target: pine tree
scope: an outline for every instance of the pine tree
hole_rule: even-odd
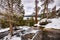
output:
[[[56,6],[54,6],[52,10],[52,13],[53,17],[56,17]]]
[[[4,6],[2,7],[3,9],[5,9],[5,13],[2,12],[0,13],[1,16],[5,16],[3,18],[4,21],[7,21],[9,23],[9,27],[10,27],[10,34],[11,34],[11,37],[13,35],[13,24],[16,23],[16,21],[17,19],[16,19],[12,16],[17,15],[18,17],[20,17],[21,14],[23,14],[24,15],[25,12],[24,12],[24,9],[23,8],[22,5],[20,5],[21,4],[21,0],[4,0],[4,1],[2,0],[3,3],[2,2],[0,7],[2,6]],[[19,15],[18,16],[16,12],[14,12],[14,9],[16,10],[14,7],[14,6],[16,4],[19,6],[17,8],[20,9],[18,11],[19,12]],[[2,5],[2,4],[7,3],[5,5]],[[15,6],[16,7],[16,6]],[[4,8],[3,7],[4,7]],[[23,11],[22,11],[23,10]],[[23,17],[23,16],[22,17]],[[19,18],[18,19],[19,19]]]
[[[54,0],[39,0],[44,3],[41,5],[45,7],[44,8],[43,11],[44,9],[43,13],[46,13],[47,17],[48,20],[48,6],[49,4],[54,2]]]
[[[35,20],[37,24],[38,20],[38,18],[37,20],[39,9],[40,11],[40,7],[38,7],[38,5],[39,1],[37,0],[35,0]]]

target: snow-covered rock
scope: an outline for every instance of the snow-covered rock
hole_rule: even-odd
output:
[[[41,26],[38,24],[34,24],[34,26]]]
[[[44,22],[48,19],[46,18],[43,19],[37,22],[39,23],[35,24],[33,25],[35,26],[41,26],[40,23]]]
[[[45,18],[40,21],[40,22],[44,22],[48,19],[46,18]]]

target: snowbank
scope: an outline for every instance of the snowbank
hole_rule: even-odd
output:
[[[41,20],[36,24],[39,25],[39,23],[44,22],[47,20],[47,22],[50,22],[46,25],[45,26],[44,24],[45,28],[49,28],[60,29],[60,18],[56,18],[50,19],[45,18]]]
[[[48,19],[53,22],[51,23],[50,23],[44,26],[47,28],[51,28],[60,29],[60,18],[53,18],[55,19]]]
[[[4,32],[9,30],[9,28],[4,28],[6,29],[1,29],[0,32]]]

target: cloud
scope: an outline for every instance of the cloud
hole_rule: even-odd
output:
[[[33,0],[22,0],[22,2],[24,5],[25,12],[26,14],[24,15],[29,15],[33,13],[35,5],[34,3],[36,2]],[[60,9],[60,0],[54,0],[55,2],[54,3],[49,5],[49,8],[53,8],[56,4],[58,10],[59,7]],[[41,2],[37,5],[40,6],[42,3]]]
[[[55,4],[58,6],[60,6],[60,0],[55,0]]]
[[[35,7],[34,2],[35,4],[34,0],[22,0],[22,2],[24,6],[25,11],[25,15],[29,15],[33,13],[34,9],[34,5]]]

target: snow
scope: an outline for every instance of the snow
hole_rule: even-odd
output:
[[[40,20],[38,23],[38,24],[43,22],[47,22],[45,21],[50,22],[51,22],[51,19],[43,18],[45,19]]]
[[[7,36],[6,37],[5,36],[3,40],[6,40],[6,38],[8,38],[8,40],[21,40],[21,37],[22,35],[25,35],[30,33],[37,33],[38,30],[35,30],[29,27],[21,27],[21,28],[24,28],[26,31],[25,33],[21,35],[21,32],[18,30],[18,31],[21,36],[20,37],[18,37],[15,35],[13,37],[10,38],[10,34]],[[26,29],[27,29],[27,30]]]
[[[38,22],[37,25],[39,25],[39,23],[44,22],[47,20],[48,22],[52,22],[47,24],[48,25],[43,25],[46,27],[44,28],[49,28],[60,29],[60,17],[58,18],[49,19],[45,18],[43,19]]]
[[[47,18],[43,19],[39,22],[36,24],[35,23],[35,27],[37,25],[38,26],[42,26],[38,24],[41,22],[45,22],[47,20],[47,21],[51,21],[51,23],[47,23],[49,24],[45,25],[45,28],[49,28],[60,29],[60,18],[47,19],[46,19]],[[37,33],[38,30],[34,30],[33,28],[26,26],[21,27],[23,26],[18,27],[22,29],[22,30],[26,30],[24,34],[25,35],[30,33]],[[10,39],[10,38],[7,39],[13,40],[21,40],[21,37],[18,37],[14,36]],[[0,32],[8,31],[10,29],[8,28],[4,28],[6,29],[1,29]],[[35,36],[33,38],[37,35],[38,34],[35,34]],[[8,37],[7,35],[5,38],[5,40],[7,36]],[[20,32],[19,29],[18,32]],[[23,35],[23,34],[22,33],[22,35]]]
[[[21,40],[21,37],[17,37],[16,36],[12,37],[13,38],[9,40]]]
[[[21,40],[21,37],[16,37],[16,35],[10,38],[10,35],[9,35],[5,37],[4,38],[3,40],[7,40],[5,39],[11,40]]]
[[[40,21],[40,22],[44,22],[48,19],[46,18],[45,18]]]
[[[35,33],[39,30],[33,30],[29,33]]]
[[[0,32],[4,32],[9,30],[9,28],[4,28],[6,29],[1,29]]]
[[[24,33],[26,34],[33,33],[35,33],[39,30],[37,30],[31,29],[33,30],[28,30]]]
[[[41,26],[38,24],[34,24],[34,26]]]
[[[48,19],[53,22],[51,23],[50,23],[44,26],[47,28],[49,28],[60,29],[60,18],[53,18],[55,19]]]
[[[42,26],[38,24],[41,22],[45,22],[47,20],[47,21],[51,21],[51,23],[48,23],[47,25],[43,25],[46,27],[44,28],[49,28],[60,29],[60,18],[47,19],[46,18],[43,19],[36,24],[34,25],[37,26]],[[40,30],[34,30],[33,28],[26,26],[21,27],[23,26],[18,27],[22,29],[22,30],[26,30],[24,32],[24,34],[21,33],[20,30],[19,30],[15,32],[19,32],[20,36],[22,34],[23,35],[25,35],[31,33],[36,33],[35,36],[32,37],[34,38],[37,34],[37,32]],[[18,38],[15,34],[12,38],[11,36],[11,39],[10,38],[9,34],[8,36],[4,37],[4,40],[6,40],[7,37],[9,40],[20,40],[21,40],[21,36],[19,37]],[[0,32],[8,31],[10,29],[8,28],[4,28],[6,29],[1,29]],[[33,40],[34,39],[32,39],[32,40]]]
[[[21,28],[23,30],[27,30],[31,27],[25,26],[21,26],[18,28]]]
[[[24,35],[32,33],[37,33],[38,30],[34,30],[33,28],[26,26],[24,26],[19,28],[23,28],[21,29],[26,31],[23,32],[25,33],[21,35]]]
[[[23,30],[27,30],[31,27],[23,27]]]

